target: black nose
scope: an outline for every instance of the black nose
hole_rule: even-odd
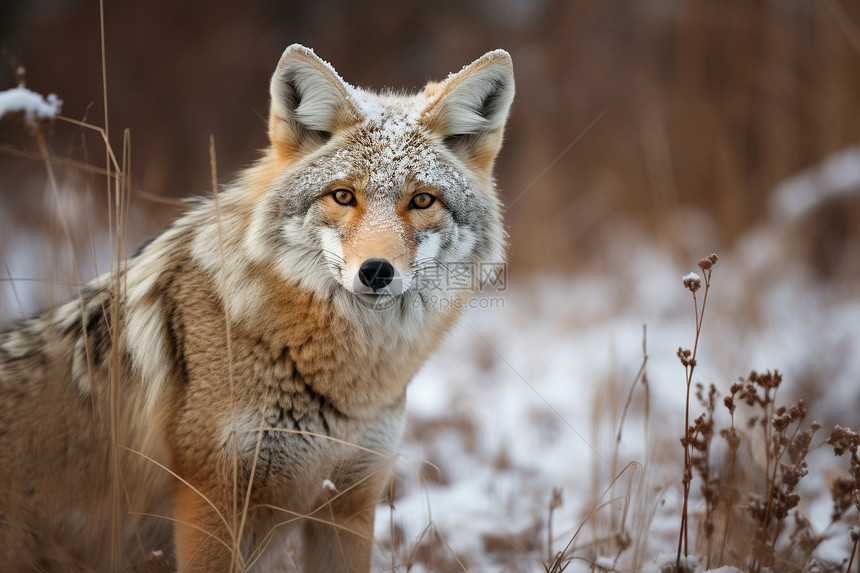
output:
[[[359,270],[359,277],[362,284],[375,290],[381,289],[389,285],[392,281],[394,277],[394,267],[387,260],[375,258],[366,260],[361,266]]]

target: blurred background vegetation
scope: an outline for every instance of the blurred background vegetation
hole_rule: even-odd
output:
[[[684,251],[687,236],[680,227],[692,221],[709,230],[710,249],[728,245],[764,215],[769,194],[779,181],[860,140],[860,3],[843,0],[648,0],[484,0],[423,2],[334,0],[241,2],[152,0],[105,2],[106,61],[111,143],[119,149],[125,127],[131,131],[133,191],[130,227],[132,245],[159,231],[182,209],[172,199],[210,193],[209,136],[214,135],[221,181],[252,161],[266,142],[268,79],[284,47],[296,41],[312,47],[354,85],[415,90],[497,47],[507,49],[514,58],[518,93],[496,173],[508,210],[513,273],[538,269],[571,270],[601,254],[609,234],[630,223],[646,234]],[[16,85],[15,68],[26,66],[26,87],[63,98],[65,116],[103,124],[99,14],[97,0],[4,0],[0,5],[0,90]],[[24,230],[49,228],[44,164],[0,152],[1,242]],[[99,165],[105,156],[97,135],[58,123],[49,142],[53,154]],[[68,170],[63,183],[94,205],[84,225],[97,226],[103,176]],[[25,130],[7,123],[0,126],[0,142],[17,150],[37,150]]]

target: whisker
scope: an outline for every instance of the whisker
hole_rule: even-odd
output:
[[[339,271],[343,271],[346,267],[345,262],[341,257],[330,251],[323,249],[314,254],[315,259],[323,259],[325,263]]]
[[[337,263],[333,261],[325,261],[325,263],[328,267],[330,269],[336,271],[341,272],[345,271],[345,268]]]
[[[413,270],[420,269],[431,268],[435,266],[442,266],[443,262],[435,258],[428,258],[426,259],[418,260],[413,263],[412,268]]]
[[[326,249],[321,249],[320,252],[325,254],[344,264],[345,265],[346,264],[344,259],[339,255],[338,254]]]
[[[429,263],[438,263],[442,262],[438,259],[434,257],[427,257],[429,258],[421,259],[417,259],[413,264],[413,266],[418,265]]]

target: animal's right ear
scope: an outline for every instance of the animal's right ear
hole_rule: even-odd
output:
[[[348,99],[348,86],[329,64],[317,57],[312,50],[298,44],[294,44],[285,49],[270,83],[271,103],[269,126],[269,136],[273,145],[282,156],[293,156],[307,153],[321,146],[337,131],[355,123],[360,115]]]
[[[430,84],[424,89],[428,102],[422,120],[427,128],[441,136],[449,149],[472,168],[489,175],[495,158],[501,146],[502,134],[515,91],[512,61],[510,55],[501,49],[486,54],[439,84]]]

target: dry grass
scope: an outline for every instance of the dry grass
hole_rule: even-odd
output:
[[[699,515],[695,548],[706,569],[728,565],[751,571],[788,570],[850,571],[853,555],[842,561],[832,562],[816,558],[814,553],[834,524],[845,518],[852,506],[860,510],[856,452],[860,438],[850,430],[836,427],[826,443],[833,445],[837,455],[851,451],[849,475],[832,482],[833,510],[831,523],[819,534],[800,510],[800,482],[810,471],[807,454],[825,444],[812,442],[821,425],[816,422],[805,423],[807,409],[803,399],[790,406],[778,406],[777,393],[783,381],[779,371],[759,373],[754,371],[731,386],[722,403],[730,415],[730,427],[718,429],[713,418],[721,395],[713,383],[707,388],[697,383],[696,398],[703,411],[687,429],[681,441],[684,448],[683,484],[684,492],[678,548],[673,571],[689,570],[682,558],[690,555],[688,499],[694,476],[698,476],[704,509]],[[685,419],[690,419],[689,392],[707,296],[716,255],[712,255],[698,263],[705,274],[705,291],[701,312],[695,303],[696,335],[693,351],[679,349],[678,355],[687,373],[688,398]],[[759,472],[738,472],[738,455],[742,447],[764,452]],[[728,463],[712,460],[712,440],[717,434],[727,442]],[[734,426],[738,406],[746,406],[746,432]],[[684,284],[692,293],[695,302],[700,279],[685,277]],[[856,535],[852,529],[851,537],[856,551]]]
[[[767,80],[750,87],[758,69],[726,70],[744,75],[745,93],[760,96],[755,106],[736,113],[757,117],[752,135],[736,128],[749,118],[731,117],[724,124],[717,119],[738,94],[719,91],[719,70],[695,71],[696,58],[711,45],[694,37],[697,29],[709,37],[720,31],[709,19],[710,6],[695,5],[680,14],[676,42],[680,45],[676,72],[667,88],[646,77],[637,89],[646,96],[641,109],[627,100],[619,102],[610,123],[640,125],[638,150],[625,147],[618,152],[636,168],[623,170],[619,180],[610,177],[614,164],[605,147],[618,145],[617,130],[600,133],[575,160],[571,171],[584,170],[583,187],[605,190],[608,203],[581,202],[596,218],[609,211],[643,213],[648,225],[661,229],[681,199],[713,210],[727,236],[734,236],[764,210],[767,189],[790,172],[856,139],[856,129],[843,126],[844,110],[856,108],[854,94],[856,30],[840,3],[830,0],[814,7],[811,27],[826,28],[835,21],[843,36],[815,45],[820,52],[804,59],[801,39],[788,33],[789,23],[765,19],[763,13],[777,8],[735,6],[734,16],[754,13],[756,23],[735,22],[743,38],[761,33],[767,57],[782,61],[781,69],[800,68],[797,77],[789,77],[791,90],[776,95]],[[856,523],[860,502],[860,436],[847,428],[836,427],[825,441],[815,442],[816,423],[807,423],[803,401],[783,407],[776,400],[782,379],[778,371],[751,372],[721,396],[716,386],[695,386],[698,344],[714,260],[703,259],[704,297],[700,308],[693,288],[696,333],[692,350],[678,353],[685,370],[687,409],[682,413],[684,461],[676,473],[683,490],[677,555],[669,570],[685,571],[685,556],[698,555],[706,568],[733,565],[743,570],[860,571],[859,528],[850,529],[853,552],[838,563],[817,561],[813,553],[836,523]],[[638,570],[654,558],[646,553],[649,528],[661,492],[647,487],[646,472],[634,463],[621,466],[617,452],[634,392],[645,397],[645,442],[650,442],[646,341],[643,333],[643,362],[626,393],[618,380],[599,412],[618,416],[610,476],[594,474],[592,500],[579,528],[560,545],[552,521],[565,502],[562,490],[549,491],[544,522],[521,534],[485,535],[485,550],[538,563],[548,573],[561,573],[576,563],[588,563],[593,571]],[[131,138],[126,131],[117,154],[108,139],[108,91],[104,81],[105,127],[60,116],[57,121],[97,135],[104,145],[104,163],[59,156],[50,150],[49,131],[32,133],[37,150],[2,143],[1,153],[41,162],[57,213],[62,213],[67,189],[86,188],[88,195],[103,194],[92,214],[97,223],[72,223],[62,215],[42,227],[63,249],[73,275],[55,279],[68,293],[82,286],[80,254],[87,251],[96,259],[94,241],[106,231],[111,268],[116,279],[129,254],[133,196],[171,203],[162,196],[133,188]],[[390,543],[378,549],[390,554],[391,570],[467,571],[470,557],[456,554],[433,521],[414,539],[405,539],[392,520]],[[832,482],[833,520],[824,532],[815,532],[803,513],[799,485],[809,471],[808,453],[827,445],[847,460],[847,471]],[[556,240],[554,226],[535,224],[558,206],[559,196],[544,192],[514,212],[516,255],[523,262],[533,253],[564,261],[565,255],[544,252],[543,244],[566,248],[572,241],[584,252],[588,239],[577,236]],[[571,130],[547,129],[556,120],[533,109],[522,113],[534,121],[514,128],[525,142],[552,137],[543,147],[565,149],[564,134],[591,124],[574,113],[563,120]],[[241,491],[236,480],[233,515],[223,517],[233,539],[241,538],[249,510],[250,490]],[[114,570],[124,569],[122,546],[124,517],[115,511],[110,545]],[[475,435],[469,419],[454,418],[443,423],[466,442]],[[429,464],[412,470],[417,481],[444,483],[445,475]],[[720,40],[726,60],[754,64],[740,54],[747,44]],[[305,515],[285,513],[282,525],[305,519],[325,521],[326,504]],[[566,189],[567,172],[550,172],[539,187]],[[210,146],[211,184],[217,202],[217,168],[214,138]],[[116,509],[123,494],[121,472],[115,469],[112,495]],[[170,556],[153,555],[148,567],[161,571],[171,566]],[[243,559],[234,543],[234,569],[252,566],[259,554]],[[718,428],[714,413],[723,405],[732,423]],[[832,67],[816,69],[823,53],[837,55]],[[830,90],[801,90],[806,81],[830,86]],[[715,456],[717,436],[726,443],[727,456]],[[114,279],[115,301],[121,300],[124,281]],[[703,511],[691,512],[690,496],[702,501]],[[526,156],[526,163],[544,165],[546,156]],[[119,399],[116,380],[111,380],[113,405]],[[388,501],[395,502],[397,482],[393,480]],[[120,337],[121,322],[113,323],[113,337]],[[418,435],[439,428],[413,428]],[[703,145],[690,143],[704,133]],[[117,453],[123,446],[115,440],[111,447]],[[612,564],[597,560],[613,554]],[[673,110],[667,101],[674,97],[678,106]],[[255,433],[281,430],[260,427]],[[524,172],[543,172],[525,165]],[[811,132],[815,137],[792,137]]]

